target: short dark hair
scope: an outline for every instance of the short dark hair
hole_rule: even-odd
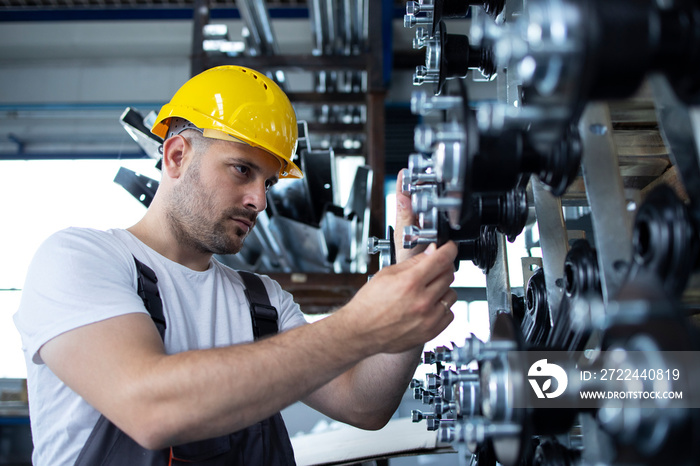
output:
[[[211,144],[212,140],[203,136],[201,132],[194,129],[187,129],[181,133],[193,148],[198,155],[205,152]]]

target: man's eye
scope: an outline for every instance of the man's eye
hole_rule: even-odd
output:
[[[241,174],[246,175],[248,174],[250,170],[249,167],[240,165],[234,167],[241,173]]]

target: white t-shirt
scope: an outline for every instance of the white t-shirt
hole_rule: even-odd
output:
[[[30,265],[19,308],[13,319],[21,335],[27,365],[31,425],[34,445],[33,462],[35,466],[73,465],[100,414],[58,379],[41,360],[39,349],[51,339],[69,330],[117,316],[132,313],[148,313],[137,293],[137,271],[132,255],[155,271],[167,324],[164,341],[166,352],[172,354],[189,350],[214,348],[253,341],[251,317],[242,282],[237,272],[212,258],[209,269],[202,272],[194,271],[168,259],[151,249],[126,230],[118,229],[103,231],[89,229],[69,228],[53,235],[42,244]],[[269,277],[261,275],[272,304],[278,311],[280,332],[305,324],[303,315],[291,296]]]

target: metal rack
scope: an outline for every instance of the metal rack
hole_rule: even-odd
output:
[[[428,114],[439,108],[443,112],[432,126],[416,128],[418,144],[407,190],[420,198],[421,229],[405,232],[405,242],[478,242],[490,253],[466,255],[486,271],[491,333],[486,343],[468,335],[463,346],[441,347],[425,354],[424,363],[436,366],[436,373],[414,383],[416,397],[427,401],[432,412],[416,412],[415,421],[425,420],[441,441],[453,444],[470,464],[606,465],[695,464],[697,460],[696,376],[697,360],[685,356],[700,349],[700,335],[692,317],[697,313],[698,232],[700,124],[698,117],[700,76],[693,61],[700,51],[700,5],[696,0],[663,5],[655,2],[552,0],[452,2],[448,0],[423,0],[406,4],[406,27],[417,26],[416,43],[426,49],[426,65],[416,70],[415,83],[433,84],[434,97],[416,96],[416,110]],[[523,297],[512,293],[505,264],[504,231],[522,227],[517,214],[495,221],[476,210],[477,203],[525,186],[537,221],[542,267],[530,277]],[[645,374],[653,365],[658,375],[679,367],[677,377],[663,377],[664,387],[687,398],[675,405],[620,397],[621,402],[583,403],[582,391],[647,394],[659,388],[658,377],[605,378],[604,371],[629,369],[630,374]],[[452,94],[443,91],[479,72],[486,75],[497,69],[498,102],[470,102],[463,84]],[[444,18],[470,20],[468,41],[446,34]],[[654,20],[662,32],[652,38],[647,25]],[[482,226],[479,237],[465,237],[475,224]],[[478,63],[468,59],[472,54],[483,58]],[[510,205],[499,198],[500,210]],[[669,39],[677,32],[684,40]]]

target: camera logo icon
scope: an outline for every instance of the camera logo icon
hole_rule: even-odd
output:
[[[565,370],[560,366],[556,364],[547,362],[547,359],[541,359],[532,364],[528,372],[528,379],[535,393],[538,398],[555,398],[561,395],[565,391],[568,384],[568,377]],[[552,381],[556,379],[556,385],[552,392]]]

